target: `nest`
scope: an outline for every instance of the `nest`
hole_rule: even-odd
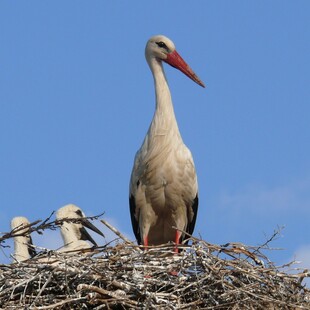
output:
[[[118,231],[106,222],[101,221],[117,234],[118,238],[116,242],[100,247],[68,253],[62,253],[54,251],[42,251],[35,257],[27,261],[0,266],[0,309],[152,309],[310,309],[310,292],[303,283],[304,279],[310,277],[310,272],[296,269],[292,274],[292,263],[277,268],[263,253],[269,246],[276,233],[262,246],[254,247],[237,244],[216,245],[191,237],[189,246],[180,246],[180,253],[176,254],[174,245],[151,247],[146,250],[130,242]],[[54,229],[55,222],[44,222],[38,225],[38,222],[30,224],[30,230],[39,232],[43,229]],[[0,246],[4,246],[7,239],[15,235],[13,231],[0,237]]]

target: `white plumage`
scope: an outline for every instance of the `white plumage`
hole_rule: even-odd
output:
[[[205,87],[201,81],[176,51],[174,43],[165,36],[159,35],[149,39],[145,51],[146,58],[154,78],[156,101],[156,109],[148,131],[141,147],[136,154],[130,182],[130,210],[133,230],[139,244],[148,245],[156,245],[173,241],[177,244],[183,241],[185,236],[173,228],[174,227],[192,234],[194,228],[198,206],[198,185],[193,158],[190,151],[183,142],[175,116],[169,88],[167,82],[162,65],[163,61],[180,70],[199,85]]]
[[[36,252],[33,247],[32,239],[29,233],[29,227],[28,225],[30,224],[29,220],[25,217],[14,217],[11,222],[11,229],[15,231],[16,231],[16,233],[14,232],[14,245],[14,256],[13,254],[14,261],[23,261],[31,258],[36,255]],[[23,229],[22,230],[23,227],[27,227]]]
[[[93,239],[89,234],[85,228],[86,227],[103,236],[103,233],[86,219],[85,218],[82,222],[76,223],[71,220],[73,219],[81,219],[85,217],[85,215],[81,209],[73,204],[69,204],[57,210],[56,217],[57,220],[72,219],[70,220],[62,222],[61,227],[61,233],[64,243],[64,247],[59,250],[62,252],[73,251],[75,250],[91,248],[93,246],[97,246],[96,242]],[[92,244],[92,245],[88,242],[89,240]]]

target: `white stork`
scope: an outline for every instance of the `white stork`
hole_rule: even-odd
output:
[[[194,229],[198,206],[198,183],[194,163],[191,152],[183,142],[175,116],[170,92],[162,65],[163,61],[178,69],[202,87],[206,87],[202,82],[176,51],[174,43],[166,37],[161,35],[156,35],[148,40],[145,51],[145,56],[154,77],[156,101],[156,109],[151,123],[142,145],[136,154],[130,182],[130,207],[131,219],[134,233],[139,244],[146,246],[151,245],[157,245],[173,241],[178,245],[187,237],[173,227],[192,234]]]
[[[29,224],[30,224],[29,220],[25,217],[14,217],[11,222],[11,228],[14,234],[14,262],[17,261],[23,261],[31,258],[35,256],[36,252],[33,246],[32,239],[29,233]],[[21,228],[26,227],[25,230]]]
[[[69,204],[57,210],[56,217],[57,220],[63,220],[68,219],[68,221],[62,221],[60,225],[61,225],[61,233],[64,243],[64,247],[60,249],[60,252],[74,251],[75,250],[91,248],[91,245],[86,241],[90,241],[93,245],[93,246],[97,246],[96,242],[92,238],[85,228],[86,227],[92,230],[100,235],[104,237],[103,233],[91,223],[87,219],[83,219],[83,221],[78,223],[71,220],[74,219],[81,219],[85,217],[85,215],[81,209],[73,204]]]

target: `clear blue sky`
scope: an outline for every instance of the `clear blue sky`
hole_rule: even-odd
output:
[[[199,179],[200,204],[195,234],[212,243],[240,242],[255,245],[265,242],[278,226],[285,226],[280,238],[271,245],[284,249],[267,254],[279,265],[296,258],[304,261],[304,265],[310,267],[310,129],[309,125],[310,113],[310,1],[181,1],[133,1],[0,1],[0,232],[8,231],[11,218],[18,215],[25,215],[32,221],[46,218],[51,212],[68,203],[76,203],[88,216],[105,212],[105,217],[133,240],[128,207],[128,185],[135,152],[140,146],[154,112],[154,91],[152,77],[144,57],[144,46],[149,37],[156,34],[164,34],[174,41],[179,52],[208,87],[203,89],[173,68],[165,66],[180,129],[184,140],[193,153]],[[34,235],[34,241],[41,246],[52,247],[61,239],[57,231],[42,236]],[[10,248],[0,252],[0,262],[7,262]]]

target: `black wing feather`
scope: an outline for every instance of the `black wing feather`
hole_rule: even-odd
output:
[[[193,217],[191,221],[187,224],[186,232],[191,235],[193,234],[194,229],[196,221],[198,209],[198,205],[199,201],[198,196],[198,192],[194,200],[191,208],[192,208],[193,213]],[[182,241],[188,237],[186,236],[185,235],[182,239]],[[184,243],[187,244],[188,242],[188,241]],[[189,219],[189,216],[188,217]]]
[[[130,212],[132,225],[133,231],[134,233],[138,244],[140,245],[142,244],[141,239],[140,233],[139,224],[135,216],[136,211],[136,207],[135,198],[133,195],[130,195],[129,202],[130,208]]]

